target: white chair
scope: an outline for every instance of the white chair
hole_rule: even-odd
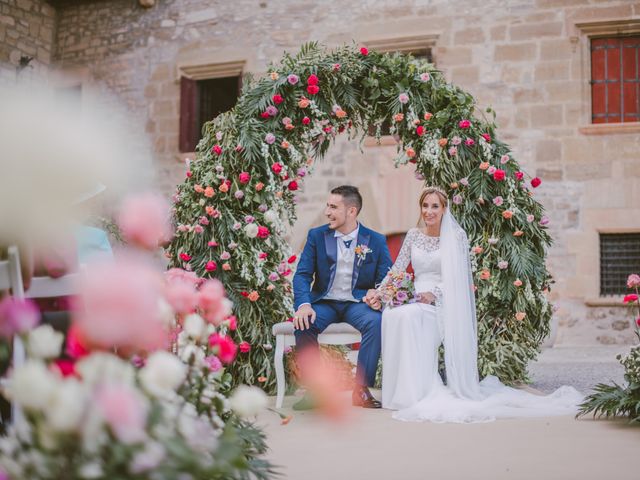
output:
[[[276,408],[281,408],[282,406],[286,389],[286,380],[284,368],[284,352],[286,348],[295,346],[294,326],[292,322],[281,322],[273,326],[272,332],[276,339],[275,355],[274,359],[277,383],[277,389]],[[336,323],[329,325],[318,337],[318,342],[322,344],[337,345],[346,345],[361,342],[361,334],[353,327],[346,323]]]
[[[76,295],[80,284],[80,280],[82,273],[82,266],[81,271],[74,273],[70,273],[57,278],[47,277],[32,277],[29,288],[24,294],[25,298],[46,298]]]
[[[19,255],[17,247],[12,246],[8,248],[7,260],[0,261],[0,291],[11,289],[11,293],[13,297],[20,299],[24,299],[24,292],[23,281],[21,272]],[[25,361],[25,347],[20,337],[14,335],[12,361],[13,368],[23,365]],[[23,418],[21,410],[16,405],[12,403],[12,418],[14,422],[20,422]],[[2,379],[3,387],[5,383]]]

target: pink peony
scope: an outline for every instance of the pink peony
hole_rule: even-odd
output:
[[[487,172],[489,175],[493,175],[496,172],[497,168],[495,166],[491,165],[487,168]]]
[[[505,178],[505,171],[500,169],[498,169],[493,173],[493,177],[495,181],[503,181]]]
[[[453,146],[451,147],[450,147],[448,151],[451,156],[457,155],[457,148]]]
[[[457,205],[458,205],[462,204],[463,200],[461,196],[459,195],[454,195],[452,199],[453,203]]]
[[[524,177],[524,173],[520,171],[518,171],[514,173],[514,174],[517,180],[522,181]]]
[[[278,114],[278,110],[275,106],[271,105],[266,108],[265,113],[269,116],[273,117],[277,115]]]
[[[129,197],[124,202],[117,218],[117,222],[126,241],[143,248],[151,250],[170,240],[172,236],[172,227],[170,217],[171,208],[168,202],[159,195],[151,193],[145,193]]]
[[[277,281],[279,278],[279,274],[275,272],[271,272],[273,273],[269,274],[268,279],[273,282],[273,281]]]
[[[288,190],[293,191],[299,190],[298,189],[299,187],[297,182],[295,180],[290,182],[289,182],[288,186]]]
[[[461,120],[458,125],[460,127],[458,128],[467,129],[471,127],[471,123],[469,120],[465,119],[466,120]]]
[[[212,355],[205,357],[204,362],[205,364],[210,371],[215,373],[222,369],[222,364],[220,360],[217,356],[213,355]]]
[[[503,197],[499,196],[498,196],[493,199],[493,203],[497,206],[501,206],[503,203]]]
[[[220,255],[220,258],[223,260],[227,260],[231,258],[231,254],[229,252],[225,251]]]
[[[503,270],[508,268],[509,263],[508,262],[503,260],[504,261],[499,261],[497,265],[499,269]]]
[[[274,174],[280,174],[283,169],[283,165],[277,162],[273,164],[272,164],[271,168]]]
[[[251,178],[251,175],[247,172],[241,172],[239,175],[239,179],[240,183],[245,184],[249,182]]]
[[[239,344],[239,350],[243,353],[247,353],[251,350],[251,346],[248,342],[244,341]]]
[[[491,142],[491,136],[488,134],[484,133],[480,136],[487,142]]]
[[[636,288],[640,287],[640,275],[636,274],[630,274],[627,280],[627,287],[630,288]]]
[[[465,141],[465,145],[470,147],[471,146],[475,145],[475,140],[471,138],[467,138]]]
[[[205,270],[209,272],[212,272],[217,270],[217,266],[216,262],[212,261],[208,261],[205,266]]]
[[[269,237],[270,236],[270,232],[268,228],[263,226],[259,226],[258,229],[258,234],[257,236],[262,239],[265,239]]]
[[[423,72],[425,73],[420,74],[420,79],[422,82],[426,82],[430,80],[430,74],[427,72]]]
[[[545,216],[544,216],[540,219],[539,224],[539,225],[544,226],[548,225],[550,222],[550,221],[549,217]]]
[[[206,216],[202,216],[201,218],[200,216],[199,223],[202,225],[209,225],[210,221],[209,220]]]
[[[510,159],[508,155],[504,154],[506,155],[502,155],[500,160],[501,164],[505,164],[509,162]]]
[[[203,233],[204,232],[204,228],[200,225],[197,225],[193,227],[193,229],[194,233],[199,234]]]
[[[227,364],[231,363],[235,358],[237,351],[237,346],[229,336],[223,336],[217,333],[213,333],[209,338],[209,345],[215,352],[217,356],[221,361],[222,363]]]
[[[261,260],[266,260],[268,258],[268,254],[265,252],[261,252],[258,254],[258,258]]]
[[[146,428],[148,405],[143,396],[131,387],[123,383],[103,384],[95,393],[94,402],[105,422],[116,437],[125,444],[130,444],[144,441],[146,437]]]
[[[166,342],[166,334],[159,306],[163,285],[163,277],[145,263],[131,259],[121,259],[117,262],[97,264],[88,268],[79,289],[83,308],[78,308],[73,314],[73,320],[78,329],[79,335],[88,345],[105,349],[118,348],[125,355],[145,350],[150,351],[164,347]]]
[[[623,303],[629,303],[636,302],[638,299],[638,295],[636,294],[629,294],[625,296],[623,300]]]
[[[457,136],[454,136],[451,140],[451,144],[455,146],[459,145],[463,142],[462,141],[461,137]]]
[[[463,185],[464,186],[468,186],[469,184],[469,182],[467,178],[466,177],[461,179],[460,179],[459,183]]]
[[[229,330],[234,331],[237,329],[237,319],[235,315],[232,315],[227,318],[228,326]]]
[[[537,188],[542,182],[541,182],[540,178],[536,177],[531,180],[531,185],[533,188]]]
[[[309,85],[307,88],[307,92],[311,95],[316,95],[320,90],[319,86],[315,85]]]
[[[234,197],[239,200],[243,198],[244,198],[244,192],[242,190],[238,190],[234,193]]]
[[[10,339],[13,335],[24,333],[36,327],[40,320],[40,313],[35,303],[28,299],[20,300],[13,297],[7,296],[0,303],[0,336]]]
[[[526,218],[526,219],[528,223],[532,223],[533,222],[535,218],[534,215],[530,214],[528,214]]]
[[[188,280],[180,279],[168,283],[165,287],[165,299],[176,313],[181,314],[186,314],[194,311],[198,302],[198,295],[194,284]]]
[[[225,296],[225,292],[222,283],[215,279],[206,281],[199,290],[199,297],[198,302],[203,316],[208,322],[217,326],[220,325],[231,312],[231,302]]]
[[[406,93],[400,93],[398,97],[398,101],[403,104],[405,104],[409,102],[409,95]]]
[[[290,85],[295,85],[299,82],[299,78],[298,76],[294,74],[291,74],[287,76],[287,80]]]
[[[192,257],[188,254],[183,252],[179,254],[179,258],[183,261],[185,262],[189,262],[191,259]]]

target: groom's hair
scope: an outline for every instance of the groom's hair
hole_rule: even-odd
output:
[[[358,214],[361,211],[363,203],[361,195],[357,187],[349,185],[342,185],[331,190],[331,194],[341,195],[344,201],[347,206],[356,206]]]

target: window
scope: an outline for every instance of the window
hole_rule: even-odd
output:
[[[590,47],[591,51],[591,69],[592,123],[612,123],[635,122],[640,121],[640,34],[631,36],[592,38]]]
[[[241,87],[241,75],[197,80],[181,76],[180,122],[180,137],[179,144],[181,152],[193,152],[202,134],[202,128],[205,123],[213,119],[220,114],[234,107],[238,99]]]
[[[609,295],[621,295],[629,293],[626,285],[626,281],[629,274],[640,272],[640,233],[627,233],[623,234],[600,234],[600,295],[604,296]]]

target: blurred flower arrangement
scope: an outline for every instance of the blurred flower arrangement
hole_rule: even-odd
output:
[[[391,270],[383,281],[381,287],[381,300],[384,307],[391,308],[410,303],[415,301],[416,294],[412,275],[405,271],[395,271]]]
[[[38,312],[30,302],[6,298],[0,302],[0,334],[8,338],[17,333],[24,339],[28,360],[13,370],[4,392],[20,411],[0,444],[0,478],[19,479],[179,479],[220,479],[271,478],[274,468],[260,456],[266,452],[265,435],[248,420],[266,407],[266,394],[256,387],[241,386],[231,392],[231,377],[226,368],[234,361],[238,347],[228,335],[238,323],[231,313],[232,306],[219,280],[206,280],[182,269],[171,269],[162,275],[150,255],[170,235],[168,207],[159,197],[144,195],[127,201],[118,223],[130,248],[119,253],[115,262],[88,265],[82,279],[67,340],[48,325],[37,326]]]
[[[631,306],[635,312],[634,317],[635,333],[638,338],[639,344],[631,348],[630,352],[624,356],[620,355],[616,357],[625,370],[624,377],[627,385],[617,385],[599,384],[594,387],[594,392],[588,396],[581,406],[578,416],[583,416],[593,412],[594,417],[598,416],[613,417],[628,417],[632,423],[640,423],[640,290],[640,274],[630,274],[627,280],[627,287],[635,292],[625,296],[622,302]]]

